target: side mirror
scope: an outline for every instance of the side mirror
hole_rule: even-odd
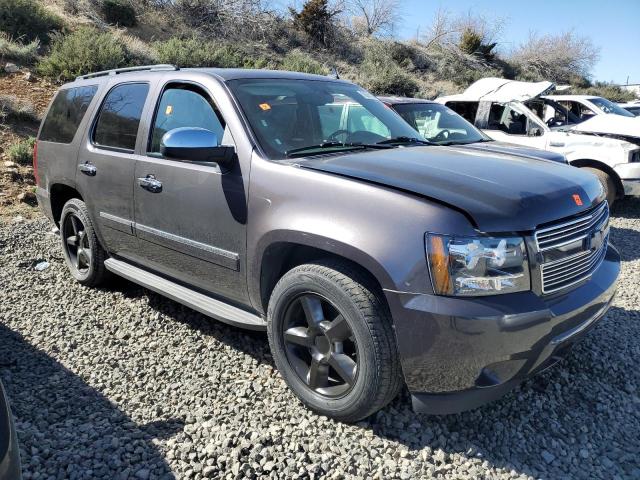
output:
[[[235,152],[234,147],[218,145],[218,140],[216,134],[209,130],[203,128],[189,127],[181,127],[169,131],[164,134],[161,140],[160,149],[161,154],[167,158],[197,162],[217,163],[221,166],[227,166],[233,159]]]
[[[531,127],[528,132],[528,136],[535,137],[542,136],[543,134],[543,132],[541,128],[539,127]]]

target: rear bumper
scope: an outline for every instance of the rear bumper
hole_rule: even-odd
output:
[[[439,414],[453,413],[473,408],[502,396],[526,378],[556,363],[572,344],[584,336],[606,313],[614,296],[619,269],[620,255],[610,246],[603,262],[588,281],[570,291],[542,297],[530,292],[471,299],[385,291],[394,321],[405,381],[413,397],[414,409],[419,412]]]
[[[5,392],[0,382],[0,479],[5,479],[20,480],[21,474],[19,452],[16,433],[11,413]]]

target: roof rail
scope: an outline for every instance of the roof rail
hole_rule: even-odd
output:
[[[155,64],[157,65],[152,65],[129,67],[108,70],[91,73],[77,77],[76,80],[88,79],[103,76],[115,75],[123,73],[142,71],[151,71],[174,70],[179,70],[179,67],[169,64]]]

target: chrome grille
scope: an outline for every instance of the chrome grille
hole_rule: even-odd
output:
[[[609,213],[606,201],[585,215],[563,220],[537,230],[535,236],[538,248],[544,260],[541,264],[541,281],[543,293],[551,293],[566,288],[579,282],[590,276],[600,264],[604,257],[607,249],[609,226]]]

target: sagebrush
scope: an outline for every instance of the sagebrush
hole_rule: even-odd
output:
[[[34,0],[0,0],[0,30],[9,37],[27,44],[36,40],[45,44],[49,42],[51,33],[62,30],[64,25],[62,19],[45,8],[41,3]]]

